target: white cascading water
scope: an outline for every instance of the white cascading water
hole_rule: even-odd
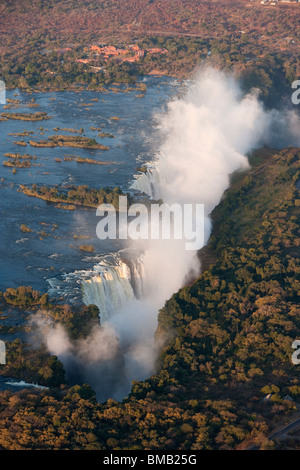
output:
[[[134,290],[131,284],[131,274],[129,266],[124,262],[119,260],[118,264],[114,266],[99,264],[94,267],[95,275],[88,279],[82,282],[83,302],[87,305],[94,304],[99,308],[100,314],[101,322],[108,320],[110,316],[121,308],[129,301],[135,298]]]
[[[145,291],[145,282],[144,259],[144,254],[139,254],[141,255],[126,260],[126,264],[130,267],[131,279],[131,285],[133,289],[136,299],[140,299],[143,298]]]
[[[162,189],[166,180],[166,176],[163,172],[159,170],[155,163],[151,164],[150,163],[146,165],[146,171],[138,176],[131,185],[130,189],[146,194],[155,200],[160,200],[163,196]]]
[[[141,298],[143,294],[143,259],[142,255],[138,256],[135,253],[124,250],[119,251],[121,252],[103,256],[99,263],[95,265],[92,270],[82,270],[71,273],[65,274],[57,278],[51,278],[47,280],[50,286],[48,292],[53,297],[65,298],[66,301],[82,302],[87,305],[93,304],[99,307],[101,323],[107,321],[114,313],[119,311],[122,307],[132,300]]]

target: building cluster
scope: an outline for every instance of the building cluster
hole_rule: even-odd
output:
[[[122,48],[111,45],[92,45],[85,48],[86,58],[79,58],[75,59],[78,63],[89,64],[95,62],[100,59],[104,61],[111,59],[115,59],[119,61],[128,62],[137,62],[147,54],[164,54],[168,52],[167,49],[156,47],[152,48],[142,49],[136,44],[132,44]],[[63,54],[73,49],[70,47],[65,47],[60,49],[55,49],[56,52]],[[99,67],[94,67],[95,69],[99,69]],[[50,50],[45,52],[51,52]]]
[[[145,56],[146,53],[153,54],[163,54],[167,53],[167,50],[163,48],[156,48],[140,49],[138,45],[133,44],[123,48],[119,48],[114,46],[108,45],[101,46],[95,45],[90,46],[90,51],[94,52],[100,58],[106,61],[111,58],[114,58],[123,61],[130,62],[134,62],[138,61]]]

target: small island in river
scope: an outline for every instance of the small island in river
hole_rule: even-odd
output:
[[[90,149],[109,150],[109,147],[98,143],[95,139],[81,136],[73,136],[55,135],[49,137],[48,140],[32,141],[31,139],[29,142],[31,146],[35,147],[44,148],[42,147],[51,148],[58,146],[63,147],[70,147]]]

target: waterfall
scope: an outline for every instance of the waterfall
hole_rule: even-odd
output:
[[[82,284],[83,302],[87,305],[94,304],[99,308],[100,314],[101,322],[106,321],[113,313],[117,311],[129,301],[135,298],[135,294],[131,282],[131,272],[129,266],[120,259],[117,265],[110,265],[102,263],[94,267],[95,274],[90,278],[83,281]]]
[[[146,194],[155,200],[158,200],[164,197],[163,196],[162,191],[163,185],[166,180],[164,173],[158,168],[158,165],[152,164],[148,164],[146,168],[147,168],[145,172],[140,174],[134,181],[129,188]]]
[[[133,259],[127,259],[126,263],[127,263],[130,268],[131,276],[131,284],[136,298],[139,299],[143,298],[145,293],[145,281],[144,258],[144,253]]]
[[[108,320],[110,316],[117,312],[130,301],[136,299],[142,299],[144,291],[144,278],[143,255],[132,250],[123,249],[116,253],[105,255],[100,258],[98,263],[94,265],[92,269],[88,270],[79,270],[69,273],[64,274],[54,278],[47,279],[49,286],[48,293],[52,296],[73,303],[78,303],[82,302],[87,305],[92,304],[96,305],[100,311],[101,322]]]
[[[162,199],[165,204],[203,204],[205,208],[205,240],[209,237],[211,227],[210,214],[219,203],[230,182],[230,175],[236,171],[248,169],[247,153],[262,143],[269,132],[270,119],[274,119],[270,113],[265,112],[255,93],[244,96],[239,86],[231,76],[212,69],[206,69],[194,79],[184,97],[170,101],[167,111],[160,119],[160,127],[163,139],[155,160],[150,164],[145,165],[145,171],[135,178],[131,185],[132,192],[140,192],[155,200]],[[87,304],[95,304],[99,307],[101,320],[103,324],[97,344],[101,350],[104,337],[109,350],[115,347],[115,356],[107,359],[99,354],[99,369],[94,369],[95,361],[86,362],[82,365],[92,377],[91,381],[108,397],[112,397],[118,385],[124,398],[128,393],[128,387],[124,385],[124,374],[130,383],[134,380],[143,380],[154,372],[157,355],[157,345],[155,341],[159,310],[169,297],[199,273],[199,260],[196,252],[184,249],[184,240],[171,239],[146,240],[141,244],[128,244],[132,249],[141,246],[144,251],[144,256],[126,256],[123,250],[113,255],[97,258],[98,264],[88,271],[77,271],[64,275],[62,283],[49,280],[52,291],[62,299],[79,297]],[[94,348],[95,342],[93,336],[91,344]],[[59,354],[53,348],[51,354]]]

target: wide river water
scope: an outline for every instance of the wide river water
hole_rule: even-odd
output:
[[[7,98],[21,100],[16,109],[5,109],[0,105],[1,112],[46,112],[52,119],[34,122],[16,120],[0,121],[0,153],[2,162],[8,159],[3,155],[8,152],[34,155],[37,157],[29,168],[19,168],[15,174],[12,168],[1,164],[0,201],[1,224],[0,229],[1,242],[0,247],[1,268],[0,273],[0,291],[25,284],[46,293],[50,287],[49,280],[77,270],[91,269],[104,253],[117,251],[120,247],[117,242],[99,240],[96,236],[96,226],[98,219],[94,208],[78,208],[74,211],[62,210],[43,200],[27,196],[18,190],[20,184],[30,185],[34,184],[47,186],[84,185],[94,188],[118,186],[127,192],[136,172],[136,168],[152,158],[159,145],[156,127],[155,114],[164,112],[164,107],[171,97],[177,94],[180,83],[174,79],[163,77],[147,77],[142,80],[147,87],[142,98],[139,90],[111,87],[105,92],[82,91],[70,92],[24,93],[19,90],[7,91]],[[83,135],[94,138],[100,143],[109,146],[110,150],[91,150],[65,147],[47,148],[34,148],[29,145],[29,140],[41,140],[55,134],[78,135],[61,129],[84,129]],[[80,156],[113,163],[106,165],[97,165],[63,160],[69,156]],[[95,253],[88,254],[80,250],[78,246],[85,243],[94,245]],[[90,128],[101,128],[101,132],[113,134],[114,138],[98,136],[99,131]],[[34,131],[32,135],[21,137],[12,134],[19,133],[24,131]],[[20,227],[23,223],[32,230],[28,233],[23,233]],[[83,235],[91,237],[85,240],[76,239],[73,235]],[[28,104],[34,98],[38,107],[29,108]],[[28,146],[20,146],[13,142],[24,140]],[[41,231],[48,235],[41,238]],[[120,120],[110,119],[116,115]]]

